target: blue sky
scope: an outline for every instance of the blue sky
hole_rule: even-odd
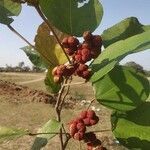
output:
[[[133,16],[137,17],[141,23],[146,24],[150,24],[150,0],[101,0],[102,4],[104,8],[104,14],[103,19],[100,25],[96,30],[94,33],[99,34],[105,29],[128,17]],[[27,45],[13,33],[5,26],[0,24],[0,40],[1,44],[0,49],[0,66],[5,66],[5,64],[8,64],[14,66],[18,64],[18,62],[23,61],[28,65],[32,65],[22,50],[18,49]],[[13,27],[18,31],[32,43],[33,43],[34,39],[34,36],[39,25],[42,21],[34,9],[35,8],[29,7],[23,7],[21,14],[18,16],[12,24]],[[131,55],[125,58],[122,62],[124,63],[128,61],[134,61],[142,65],[145,69],[149,69],[150,71],[150,50],[146,51]]]

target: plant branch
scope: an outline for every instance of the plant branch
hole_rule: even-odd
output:
[[[61,133],[59,132],[48,132],[46,133],[31,133],[27,134],[30,136],[34,136],[44,134],[59,134]],[[65,134],[69,135],[71,134],[64,132],[63,132],[60,134],[64,134],[67,135]]]
[[[74,83],[69,84],[71,83],[68,84],[64,84],[64,86],[68,86],[79,85],[87,83],[85,82],[76,82]]]
[[[59,39],[52,26],[42,12],[38,4],[36,7],[35,5],[35,8],[41,17],[48,26],[52,32],[54,36],[56,39],[56,40],[62,49],[70,64],[72,64],[72,63],[69,57],[65,51],[65,50],[62,44],[61,45],[61,41]]]
[[[88,107],[87,106],[87,111],[89,109],[92,104],[95,100],[96,99],[92,99]]]
[[[10,25],[7,25],[8,28],[19,37],[24,41],[30,46],[33,48],[36,48],[26,39],[18,32]]]

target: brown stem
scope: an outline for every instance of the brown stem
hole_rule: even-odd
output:
[[[33,48],[36,48],[26,39],[18,32],[10,25],[7,25],[8,28],[19,37],[24,41],[30,46]]]
[[[58,43],[62,49],[70,64],[72,64],[72,63],[69,57],[65,51],[65,50],[58,37],[53,28],[47,19],[42,12],[38,4],[36,7],[35,5],[35,8],[41,17],[48,26],[52,32]]]
[[[59,132],[51,132],[49,133],[31,133],[27,134],[30,136],[34,136],[44,134],[59,134],[61,133]],[[69,133],[63,132],[60,134],[70,135]]]

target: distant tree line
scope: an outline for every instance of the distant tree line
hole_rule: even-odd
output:
[[[139,72],[149,77],[150,77],[150,70],[144,70],[144,68],[140,65],[132,61],[130,62],[128,62],[124,65],[127,66],[134,68],[136,71],[137,72]]]
[[[17,66],[12,67],[11,65],[7,65],[7,63],[5,67],[0,67],[0,72],[43,72],[46,70],[44,69],[36,66],[32,66],[32,67],[31,69],[28,65],[27,67],[24,62],[19,62]]]

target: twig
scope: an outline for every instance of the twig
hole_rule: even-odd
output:
[[[57,116],[57,121],[61,122],[61,110],[59,108],[62,98],[62,95],[64,91],[65,87],[62,85],[61,89],[60,90],[58,95],[57,100],[55,107],[56,112]],[[60,147],[61,145],[61,150],[64,150],[63,146],[64,147],[62,132],[62,128],[61,127],[59,136],[60,140],[60,145],[61,143]],[[65,79],[64,83],[63,84],[64,84],[67,83],[68,79]]]
[[[8,28],[19,37],[24,41],[30,46],[33,48],[36,48],[26,39],[18,32],[10,25],[7,25]]]
[[[92,104],[95,100],[96,99],[92,99],[91,102],[87,108],[87,111],[89,109]]]
[[[72,78],[70,78],[70,80],[65,94],[60,103],[59,108],[60,106],[60,111],[61,111],[65,100],[67,95],[68,95],[68,94],[70,90],[70,83],[72,82]],[[64,85],[63,84],[63,86],[64,86]]]
[[[49,132],[45,133],[31,133],[27,134],[30,136],[34,136],[44,134],[60,134],[60,132],[52,132],[48,133]],[[69,135],[69,133],[63,132],[62,133],[62,134]]]
[[[42,12],[38,4],[36,7],[35,5],[35,8],[41,17],[48,26],[52,32],[58,43],[62,49],[70,64],[72,64],[72,63],[69,57],[65,51],[65,50],[58,37],[53,28],[47,19]]]
[[[67,84],[64,84],[64,86],[68,86],[77,85],[85,84],[87,82],[75,82],[77,83],[73,83],[69,84],[71,83]]]

